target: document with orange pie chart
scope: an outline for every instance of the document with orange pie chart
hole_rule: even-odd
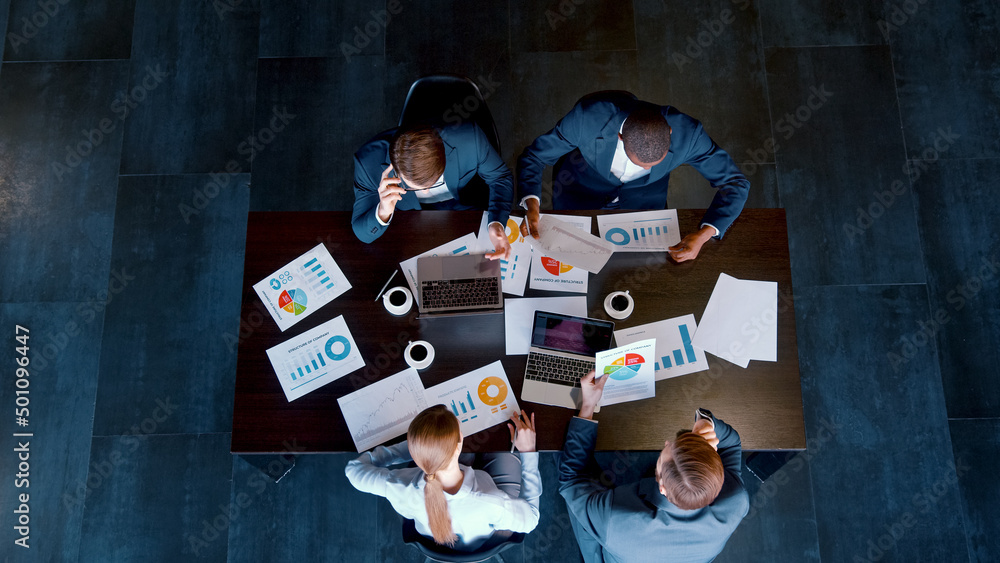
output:
[[[533,289],[583,293],[587,293],[589,271],[571,265],[554,257],[544,255],[537,247],[532,254],[529,288]],[[592,217],[584,216],[550,215],[577,228],[589,235],[591,231]]]
[[[425,390],[426,404],[430,406],[443,404],[458,417],[463,438],[509,420],[512,414],[519,412],[519,407],[501,362],[497,361]]]

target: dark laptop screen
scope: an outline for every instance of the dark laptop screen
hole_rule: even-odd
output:
[[[589,356],[595,356],[597,352],[608,350],[611,346],[613,335],[614,323],[606,321],[576,317],[540,311],[535,312],[531,346],[564,351]]]

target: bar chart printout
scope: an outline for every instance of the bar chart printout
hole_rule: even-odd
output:
[[[676,209],[661,210],[597,216],[598,226],[601,237],[614,245],[616,252],[639,252],[664,251],[681,241]]]
[[[697,328],[693,314],[683,316],[639,326],[615,331],[616,343],[627,344],[650,338],[656,338],[656,350],[654,367],[656,381],[664,379],[706,370],[709,368],[705,351],[692,345],[692,338]]]
[[[410,423],[417,414],[427,408],[423,386],[416,370],[411,367],[394,375],[365,387],[338,399],[339,404],[352,437],[358,451],[363,452],[406,433]]]
[[[508,420],[513,413],[519,412],[519,408],[500,360],[457,377],[426,390],[427,405],[443,404],[458,417],[463,436],[467,436]]]
[[[273,347],[266,351],[268,357],[288,401],[294,400],[365,365],[346,323],[343,316],[339,316],[302,334]]]
[[[352,287],[322,242],[316,246],[254,285],[254,289],[267,308],[280,330],[284,331],[319,308],[328,303]]]

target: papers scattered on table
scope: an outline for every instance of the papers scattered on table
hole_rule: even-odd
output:
[[[321,243],[253,286],[256,292],[265,305],[281,331],[284,331],[351,288],[350,284],[324,245]]]
[[[709,366],[704,351],[692,345],[692,336],[697,330],[694,314],[615,331],[615,342],[620,345],[629,344],[642,340],[652,338],[656,340],[654,362],[655,380],[659,380],[707,370]]]
[[[511,245],[511,256],[509,260],[501,260],[501,280],[503,292],[523,297],[526,282],[529,274],[532,249],[520,234],[520,225],[524,218],[509,217],[506,226],[506,232],[508,240]],[[480,251],[487,253],[491,253],[496,250],[489,236],[487,219],[488,213],[484,211],[477,238]]]
[[[540,216],[538,228],[539,232],[539,239],[529,238],[529,243],[545,256],[587,271],[593,273],[599,273],[614,251],[614,245],[590,234],[591,218],[587,216],[585,227],[582,222],[572,221],[569,217],[544,214]]]
[[[342,315],[265,351],[289,402],[356,370],[366,365]]]
[[[598,228],[602,238],[613,244],[615,252],[632,252],[665,251],[671,246],[678,244],[681,239],[676,209],[661,210],[597,216]]]
[[[692,341],[694,346],[746,369],[750,360],[777,361],[777,282],[742,280],[721,273]]]
[[[416,256],[400,263],[400,267],[405,277],[415,301],[419,304],[420,293],[417,288],[417,261],[419,257],[426,256],[451,255],[466,255],[477,251],[479,248],[477,239],[475,233],[471,233]]]
[[[368,450],[382,443],[406,433],[410,422],[420,412],[427,408],[423,385],[416,370],[411,367],[401,372],[367,386],[337,400],[359,453]]]
[[[596,354],[596,374],[610,378],[605,384],[600,406],[607,406],[623,402],[639,400],[655,396],[655,384],[653,363],[656,344],[655,339],[647,339]]]
[[[463,437],[467,436],[509,420],[512,414],[519,412],[519,407],[500,360],[445,382],[426,390],[425,394],[428,405],[443,404],[455,413],[459,420]]]
[[[588,286],[588,272],[584,269],[576,267],[546,254],[540,248],[536,248],[532,254],[529,287],[533,289],[586,293]],[[566,216],[553,216],[565,223],[568,223],[583,231],[589,235],[591,229],[592,217]],[[528,243],[535,246],[539,241],[529,237]],[[543,219],[550,215],[542,215]]]
[[[504,303],[504,312],[506,347],[506,355],[524,355],[529,353],[530,342],[534,313],[538,310],[581,317],[587,317],[586,296],[513,299],[506,299]]]

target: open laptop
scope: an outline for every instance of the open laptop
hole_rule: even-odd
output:
[[[527,365],[522,389],[521,398],[527,401],[570,408],[580,408],[580,379],[595,367],[595,357],[597,352],[611,349],[614,327],[613,322],[540,311],[535,311]]]
[[[451,255],[420,257],[417,262],[418,308],[420,317],[430,317],[466,314],[502,313],[503,307],[500,261],[487,259],[484,254],[470,254],[461,256]]]

